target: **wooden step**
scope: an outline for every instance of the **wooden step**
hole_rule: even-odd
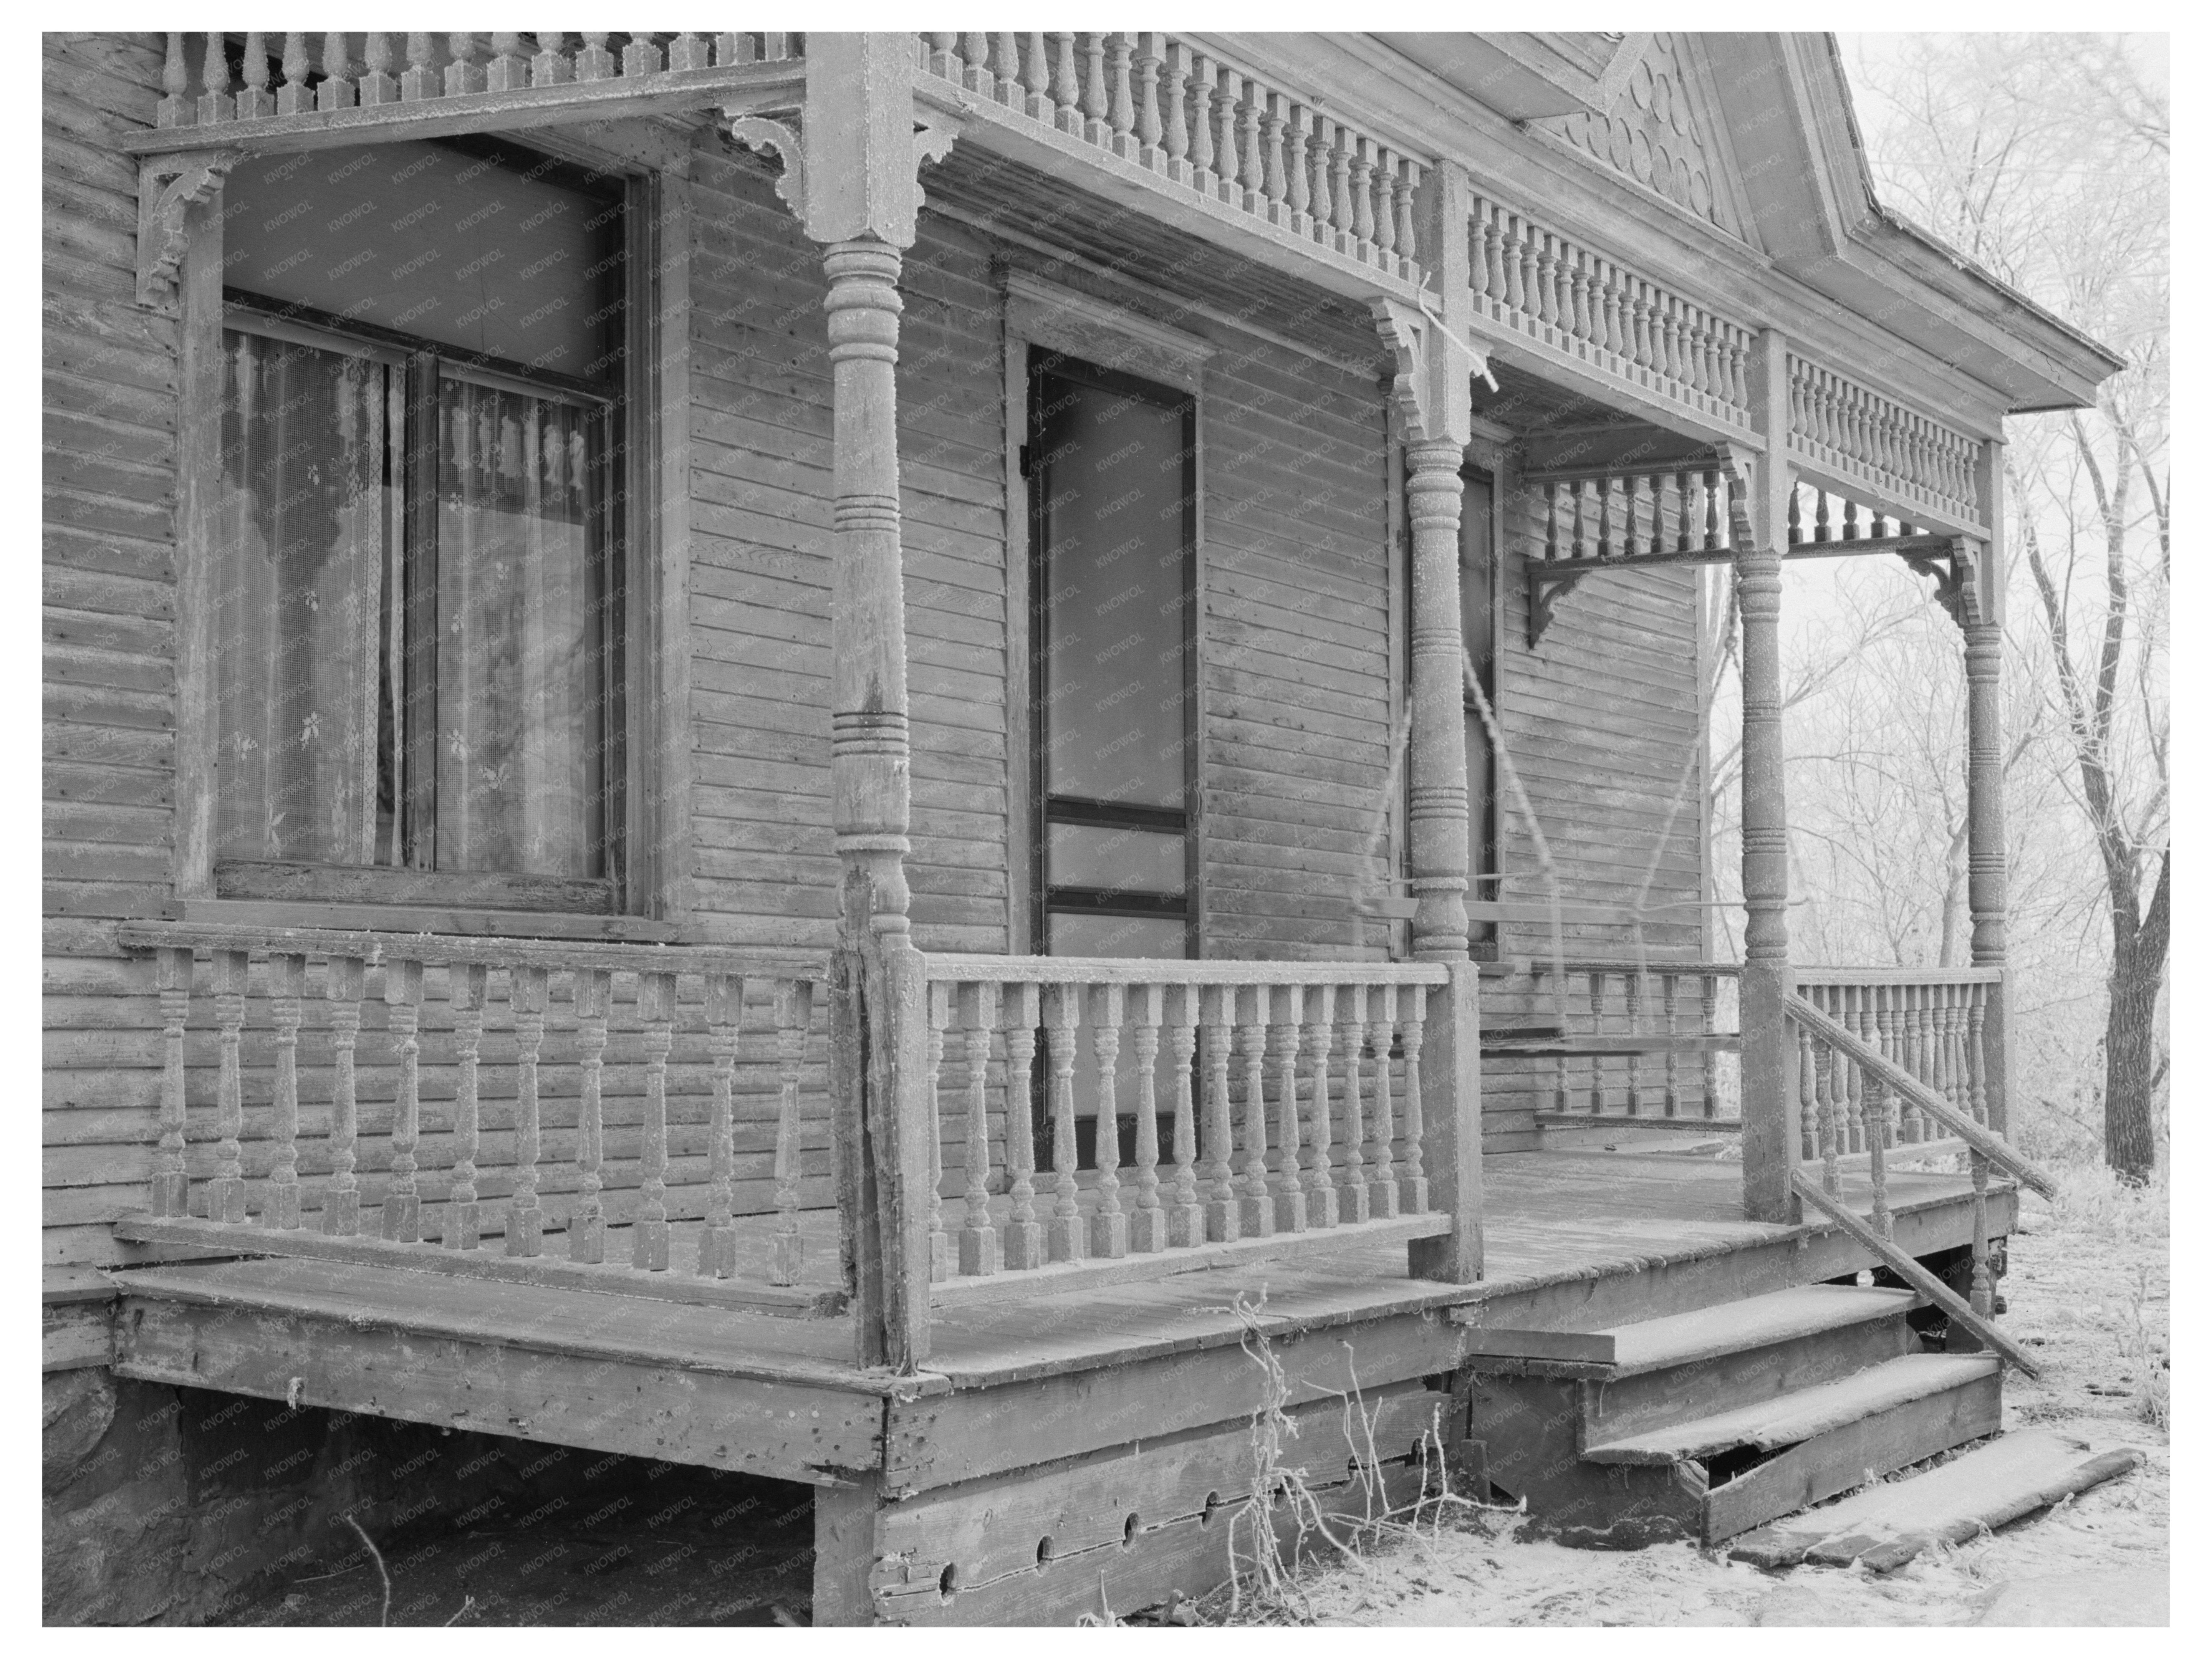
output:
[[[1773,1450],[1798,1444],[1881,1413],[1997,1378],[1999,1361],[1994,1356],[1921,1354],[1901,1357],[1843,1378],[1735,1410],[1584,1448],[1583,1459],[1595,1463],[1663,1465],[1706,1458],[1735,1449]]]
[[[1612,1328],[1615,1377],[1700,1363],[1726,1354],[1773,1346],[1867,1322],[1897,1317],[1917,1304],[1917,1297],[1909,1290],[1812,1285]]]
[[[1831,1506],[1790,1516],[1739,1540],[1729,1556],[1766,1568],[1787,1567],[1803,1562],[1841,1566],[1859,1563],[1875,1571],[1893,1571],[1931,1544],[1959,1542],[2039,1510],[2131,1469],[2144,1460],[2141,1449],[2060,1428],[2043,1427],[2014,1432],[1905,1480],[1869,1487]]]
[[[1911,1291],[1812,1285],[1620,1328],[1613,1332],[1616,1365],[1604,1385],[1583,1389],[1580,1444],[1607,1444],[1760,1405],[1844,1379],[1921,1351],[1905,1316],[1919,1300]]]

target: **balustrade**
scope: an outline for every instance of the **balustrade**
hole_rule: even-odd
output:
[[[1986,524],[1978,478],[1982,444],[1968,434],[1911,410],[1863,383],[1792,353],[1787,357],[1790,453],[1832,474],[1840,484],[1862,483],[1892,503],[1891,514],[1917,507],[1962,528]]]
[[[1470,282],[1478,318],[1748,432],[1754,424],[1747,382],[1754,332],[1495,199],[1474,197],[1468,226]]]
[[[940,1294],[975,1290],[983,1279],[1087,1267],[1124,1278],[1150,1259],[1231,1247],[1240,1255],[1266,1255],[1370,1237],[1407,1240],[1449,1232],[1453,1219],[1430,1206],[1421,1064],[1431,990],[1447,974],[1432,963],[1317,964],[930,956],[931,1019],[943,1038],[928,1045],[933,1144],[944,1149],[943,1201],[962,1206],[958,1250],[946,1253]]]
[[[1630,1122],[1725,1132],[1741,1127],[1731,1092],[1724,1088],[1720,1058],[1737,1047],[1737,1035],[1721,1027],[1723,992],[1732,990],[1735,964],[1570,959],[1559,963],[1534,962],[1522,985],[1492,999],[1509,1012],[1486,1016],[1482,1052],[1492,1063],[1522,1058],[1540,1066],[1532,1076],[1540,1124],[1563,1127]]]
[[[714,949],[357,933],[125,927],[125,947],[152,950],[161,1013],[163,1074],[149,1218],[245,1228],[280,1254],[317,1236],[472,1257],[495,1236],[502,1257],[526,1264],[555,1257],[598,1271],[836,1286],[835,1254],[802,1243],[803,1079],[819,969]],[[186,1058],[199,951],[206,951],[216,1057],[212,1116],[195,1122]],[[328,1012],[314,1040],[326,1130],[302,1144],[301,1032],[312,963]],[[617,1112],[624,1189],[610,1181],[609,1106]],[[609,1265],[609,1232],[627,1228],[629,1248]],[[364,1007],[382,1003],[382,1030],[364,1029]],[[751,1110],[738,1111],[741,1072]]]
[[[515,93],[613,80],[649,90],[687,72],[781,62],[802,55],[803,36],[779,32],[702,33],[170,33],[167,43],[156,125],[163,128],[222,126],[385,105],[416,104],[488,93]]]
[[[992,35],[943,32],[917,35],[917,63],[922,70],[1060,134],[1132,163],[1170,185],[1275,228],[1290,236],[1394,279],[1419,285],[1425,276],[1416,251],[1413,204],[1425,173],[1425,162],[1170,33],[1053,32]]]

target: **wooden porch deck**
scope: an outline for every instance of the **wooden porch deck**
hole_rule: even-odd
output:
[[[1197,1268],[1162,1279],[994,1298],[946,1297],[935,1312],[932,1358],[919,1375],[902,1377],[854,1365],[848,1320],[842,1314],[807,1317],[349,1261],[273,1256],[116,1269],[118,1366],[125,1375],[832,1483],[884,1463],[881,1403],[984,1389],[1237,1346],[1246,1326],[1233,1307],[1241,1297],[1274,1337],[1413,1318],[1434,1329],[1438,1370],[1456,1362],[1450,1306],[1480,1307],[1482,1325],[1553,1330],[1591,1329],[1849,1273],[1869,1264],[1859,1249],[1831,1227],[1785,1228],[1743,1219],[1739,1165],[1638,1154],[1534,1152],[1492,1158],[1486,1169],[1486,1280],[1460,1286],[1407,1278],[1402,1243],[1358,1243],[1322,1255]],[[1964,1175],[1893,1172],[1889,1181],[1899,1244],[1922,1255],[1966,1242],[1971,1185]],[[685,1424],[690,1407],[757,1395],[769,1416]],[[805,1396],[803,1446],[772,1427],[775,1401],[792,1389]],[[811,1257],[825,1274],[835,1261],[834,1216],[811,1218]],[[1992,1194],[1995,1230],[2009,1230],[2013,1198],[2005,1188]],[[1845,1178],[1845,1199],[1863,1210],[1871,1197],[1863,1176]],[[608,1412],[623,1399],[645,1408],[632,1423]],[[1147,1408],[1173,1415],[1177,1405],[1154,1395]]]

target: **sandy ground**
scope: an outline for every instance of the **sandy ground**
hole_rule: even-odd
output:
[[[1582,1552],[1528,1536],[1522,1518],[1485,1516],[1465,1526],[1381,1543],[1361,1563],[1307,1574],[1303,1607],[1247,1609],[1239,1622],[1311,1621],[1330,1626],[1694,1626],[1765,1625],[1954,1626],[1976,1623],[2164,1623],[2170,1486],[2167,1432],[2167,1205],[2164,1188],[2130,1194],[2094,1170],[2067,1174],[2057,1206],[2027,1195],[2002,1292],[2010,1305],[2003,1323],[2049,1360],[2041,1381],[2007,1373],[2005,1426],[2069,1421],[2147,1452],[2143,1467],[2057,1508],[1953,1549],[1929,1553],[1887,1577],[1855,1568],[1804,1567],[1771,1574],[1684,1542],[1618,1554]]]

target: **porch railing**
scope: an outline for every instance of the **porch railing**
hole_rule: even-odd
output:
[[[802,1249],[804,1096],[820,1096],[819,1058],[808,1063],[820,965],[704,947],[163,925],[119,929],[125,949],[149,954],[160,1006],[161,1103],[146,1213],[122,1223],[123,1234],[149,1243],[209,1243],[211,1231],[239,1248],[351,1260],[402,1260],[486,1277],[608,1287],[608,1276],[689,1298],[814,1309],[842,1301],[834,1250]],[[209,1022],[194,1018],[200,994],[211,1002],[215,1077],[188,1063],[188,1047],[206,1056]],[[302,1028],[313,1036],[313,1065],[302,1060]]]
[[[1538,1123],[1550,1127],[1627,1122],[1725,1132],[1739,1127],[1720,1059],[1741,1045],[1730,1027],[1735,963],[1569,958],[1558,964],[1538,960],[1507,990],[1493,995],[1484,1022],[1483,1055],[1492,1064],[1523,1060],[1537,1071]]]
[[[1432,1239],[1468,1224],[1475,1196],[1436,1168],[1436,1113],[1458,1086],[1449,1050],[1443,1075],[1424,1070],[1447,1037],[1463,1043],[1473,1033],[1431,1030],[1455,1017],[1443,964],[1212,962],[929,955],[929,1145],[937,1152],[930,1216],[934,1298],[1034,1291],[1046,1281],[1150,1277],[1219,1259],[1255,1259],[1361,1243]]]

